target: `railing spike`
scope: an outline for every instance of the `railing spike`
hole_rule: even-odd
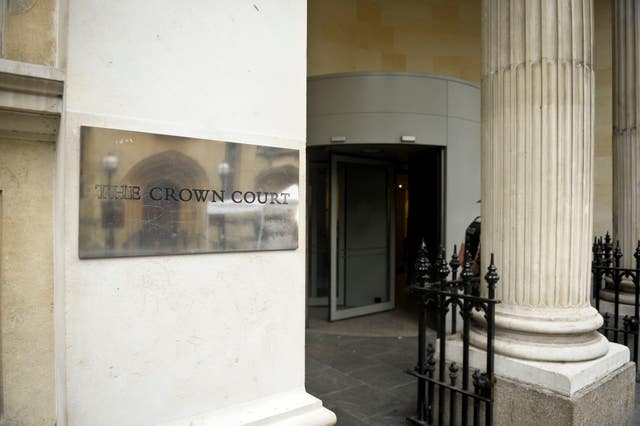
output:
[[[452,274],[452,279],[455,280],[457,279],[458,268],[459,269],[461,265],[458,253],[457,246],[458,245],[454,245],[454,247],[449,264],[451,268]]]
[[[446,281],[446,279],[450,272],[448,264],[446,260],[446,251],[444,247],[440,245],[440,253],[438,257],[437,264],[439,277],[441,288],[443,288]]]
[[[620,266],[620,260],[622,259],[623,255],[619,240],[617,240],[616,243],[615,249],[613,255],[615,262],[615,266],[618,267]]]
[[[471,294],[471,288],[470,281],[473,276],[473,273],[471,267],[472,259],[469,251],[466,249],[465,253],[463,265],[462,270],[460,276],[464,283],[464,294]]]
[[[494,261],[494,253],[491,253],[490,260],[491,258],[490,264],[488,268],[488,271],[484,278],[488,285],[489,294],[489,298],[495,298],[495,287],[500,278],[497,272],[497,268]]]
[[[430,277],[431,265],[429,261],[428,254],[424,240],[422,239],[420,246],[416,254],[416,260],[414,265],[414,269],[416,281],[417,285],[424,286],[428,282]]]

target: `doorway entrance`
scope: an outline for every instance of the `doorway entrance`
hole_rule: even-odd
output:
[[[327,307],[327,318],[333,321],[400,308],[410,308],[406,297],[410,280],[415,249],[423,237],[429,247],[435,249],[442,241],[443,149],[438,147],[424,146],[358,144],[307,148],[308,166],[308,305]]]

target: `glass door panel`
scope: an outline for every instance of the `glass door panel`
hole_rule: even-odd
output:
[[[394,231],[395,227],[393,193],[393,170],[388,162],[339,156],[333,156],[332,160],[331,209],[331,272],[330,319],[335,320],[387,310],[394,308],[395,268]]]

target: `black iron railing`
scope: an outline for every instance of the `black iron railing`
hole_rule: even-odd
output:
[[[629,340],[632,340],[630,348],[634,363],[638,364],[638,345],[640,309],[640,240],[633,256],[635,260],[635,268],[625,268],[621,267],[622,252],[618,241],[614,247],[610,236],[607,232],[605,238],[596,238],[593,247],[592,273],[593,277],[593,295],[595,302],[595,308],[602,314],[604,322],[600,332],[611,341],[629,346]],[[628,305],[633,311],[633,315],[628,315],[621,316],[621,305]],[[613,304],[611,313],[611,307],[606,308],[600,303],[603,299]]]
[[[423,242],[418,252],[415,268],[416,281],[410,290],[418,297],[420,309],[419,319],[418,360],[416,367],[406,372],[418,378],[416,416],[407,419],[410,423],[418,425],[434,425],[435,415],[439,425],[444,425],[447,416],[449,425],[467,425],[471,419],[474,425],[480,424],[483,416],[485,425],[491,425],[493,420],[493,378],[495,319],[495,288],[499,278],[492,256],[485,279],[488,286],[488,297],[480,296],[480,277],[474,277],[471,269],[472,257],[467,251],[458,279],[459,262],[455,250],[451,262],[447,264],[444,250],[440,251],[433,264],[430,262]],[[486,358],[485,371],[475,370],[472,375],[469,360],[469,338],[473,310],[484,313],[486,324]],[[454,361],[446,368],[446,322],[450,306],[452,311],[451,326],[455,333],[457,322],[456,317],[460,315],[462,322],[462,369]],[[436,361],[436,349],[432,343],[427,344],[427,321],[430,315],[435,316],[438,353]]]

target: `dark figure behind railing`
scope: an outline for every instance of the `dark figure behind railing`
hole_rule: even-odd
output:
[[[417,296],[420,308],[418,346],[418,362],[415,368],[406,372],[418,378],[417,416],[407,419],[414,425],[433,425],[436,412],[439,426],[445,423],[445,412],[451,425],[467,425],[471,414],[473,425],[479,424],[484,410],[485,425],[491,425],[493,420],[493,369],[494,355],[493,342],[495,331],[495,304],[499,303],[495,298],[495,288],[499,279],[492,255],[486,278],[488,297],[480,297],[480,279],[474,276],[471,269],[472,257],[467,251],[458,280],[458,270],[460,266],[455,248],[450,264],[446,263],[445,250],[441,249],[433,264],[430,261],[423,242],[418,252],[415,267],[416,282],[411,286],[411,292]],[[475,370],[470,378],[469,353],[469,336],[473,310],[484,312],[487,338],[485,371]],[[459,314],[462,320],[462,329],[461,336],[463,347],[461,370],[456,363],[451,363],[446,369],[446,318],[450,305],[452,310],[452,330],[456,330],[456,318]],[[431,342],[427,347],[427,320],[430,315],[436,316],[436,328],[439,347],[437,361],[435,356],[436,350]],[[472,413],[469,406],[470,398],[472,403]],[[461,402],[459,411],[458,400]],[[436,363],[438,371],[436,376]],[[448,395],[448,408],[446,401]]]
[[[640,239],[633,256],[635,260],[635,268],[621,268],[622,251],[618,240],[614,248],[610,235],[607,233],[604,239],[602,237],[594,239],[592,264],[593,286],[593,295],[595,302],[595,308],[602,314],[604,322],[600,332],[611,341],[629,346],[629,338],[633,339],[631,350],[633,360],[637,369],[638,359],[638,341],[639,331],[638,320],[640,312]],[[631,305],[633,309],[633,316],[626,315],[620,319],[621,305]],[[613,305],[613,313],[609,312],[601,306],[601,299],[610,301]],[[621,300],[623,296],[625,300]]]

